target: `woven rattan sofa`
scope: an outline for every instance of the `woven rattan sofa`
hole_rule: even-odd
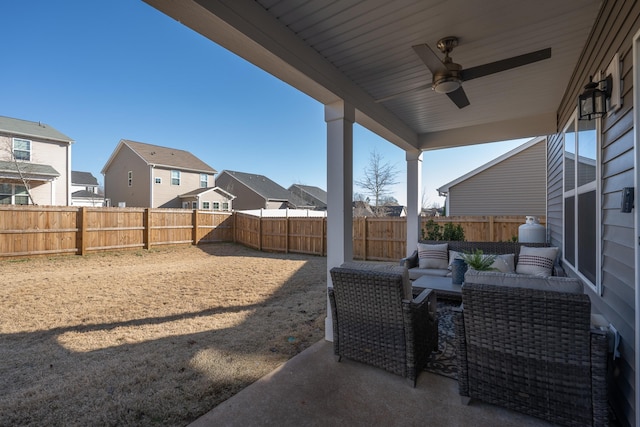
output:
[[[514,261],[517,266],[519,252],[522,246],[533,247],[549,247],[549,243],[532,243],[510,242],[494,242],[482,241],[478,242],[458,241],[421,241],[418,243],[427,244],[439,244],[448,243],[448,250],[457,252],[468,253],[473,252],[479,249],[486,254],[514,254]],[[401,259],[399,264],[408,267],[411,280],[414,280],[425,274],[439,275],[438,271],[429,272],[429,269],[420,269],[419,266],[418,250],[415,250],[412,255]],[[553,276],[566,276],[565,272],[558,262],[556,262],[552,272]],[[446,271],[441,274],[446,274]]]
[[[581,282],[571,278],[517,277],[520,275],[469,271],[465,276],[465,283],[462,289],[462,307],[454,315],[456,339],[459,390],[461,396],[480,400],[502,406],[566,426],[607,426],[607,405],[606,368],[607,346],[605,333],[590,326],[590,299],[583,291]]]
[[[431,352],[437,350],[438,338],[436,296],[432,290],[424,290],[416,298],[411,298],[411,287],[407,274],[396,271],[400,268],[376,270],[344,265],[330,270],[333,287],[328,290],[333,322],[333,338],[334,352],[338,361],[343,357],[378,367],[406,378],[415,386],[418,375],[424,367]]]

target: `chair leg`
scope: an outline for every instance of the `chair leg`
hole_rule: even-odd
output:
[[[466,406],[470,404],[471,398],[467,396],[460,396],[461,398],[461,403]]]
[[[334,355],[335,360],[336,362],[340,362],[341,360],[341,355]]]

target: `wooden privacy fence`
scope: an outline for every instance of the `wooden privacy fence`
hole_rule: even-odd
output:
[[[179,209],[69,207],[8,206],[0,208],[0,257],[64,254],[83,254],[100,251],[134,249],[149,249],[155,246],[194,244],[221,242],[236,242],[262,251],[309,254],[325,256],[327,251],[326,236],[326,217],[260,217],[238,212],[232,213]],[[406,256],[406,218],[357,217],[353,221],[353,244],[354,258],[362,260],[394,261]],[[482,217],[448,217],[422,218],[422,230],[429,219],[442,226],[447,223],[461,224],[467,241],[508,241],[518,236],[518,227],[524,223],[525,217],[507,216],[486,216]],[[545,224],[544,218],[540,218],[541,224]]]
[[[229,213],[176,209],[118,208],[17,206],[0,207],[0,257],[62,254],[73,253],[82,255],[89,252],[131,249],[147,249],[161,245],[194,244],[214,242],[233,241],[233,215]]]

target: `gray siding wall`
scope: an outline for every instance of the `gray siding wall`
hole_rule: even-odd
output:
[[[544,141],[530,147],[511,157],[450,188],[449,193],[449,210],[447,214],[452,216],[479,215],[527,215],[544,216],[546,212],[546,144]]]
[[[617,51],[623,59],[622,75],[623,81],[623,105],[620,110],[602,120],[602,143],[600,148],[601,168],[601,233],[602,297],[587,289],[592,301],[593,311],[601,313],[621,334],[621,358],[612,363],[612,380],[610,390],[610,401],[622,425],[635,425],[637,418],[635,404],[634,298],[635,290],[635,245],[634,214],[620,213],[621,188],[634,185],[634,171],[632,45],[633,37],[640,28],[640,3],[628,1],[605,1],[601,13],[570,82],[558,112],[560,131],[568,123],[576,107],[577,97],[592,74],[599,70],[605,70]],[[552,243],[562,248],[562,157],[563,145],[562,134],[550,136],[548,151],[548,201],[547,224]]]
[[[130,148],[125,145],[119,151],[112,161],[105,173],[105,197],[111,200],[112,206],[117,207],[119,202],[125,202],[127,207],[150,207],[150,195],[149,166],[135,153]],[[128,171],[133,171],[132,187],[128,187]]]
[[[238,210],[245,210],[267,208],[266,201],[263,197],[256,193],[251,189],[234,178],[227,174],[220,174],[216,180],[216,186],[237,197],[233,201],[233,209]]]

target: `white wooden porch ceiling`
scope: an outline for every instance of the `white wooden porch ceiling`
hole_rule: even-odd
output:
[[[144,0],[149,4],[325,104],[343,99],[355,106],[359,123],[407,150],[424,150],[548,134],[556,131],[556,112],[599,10],[601,0],[485,0],[255,0]],[[454,61],[467,68],[550,47],[553,57],[544,61],[462,83],[471,105],[459,110],[446,96],[427,89],[418,89],[431,81],[431,74],[412,49],[413,45],[427,43],[436,51],[436,42],[444,36],[458,36],[460,45],[451,54]],[[379,104],[375,100],[406,91],[404,95]]]

